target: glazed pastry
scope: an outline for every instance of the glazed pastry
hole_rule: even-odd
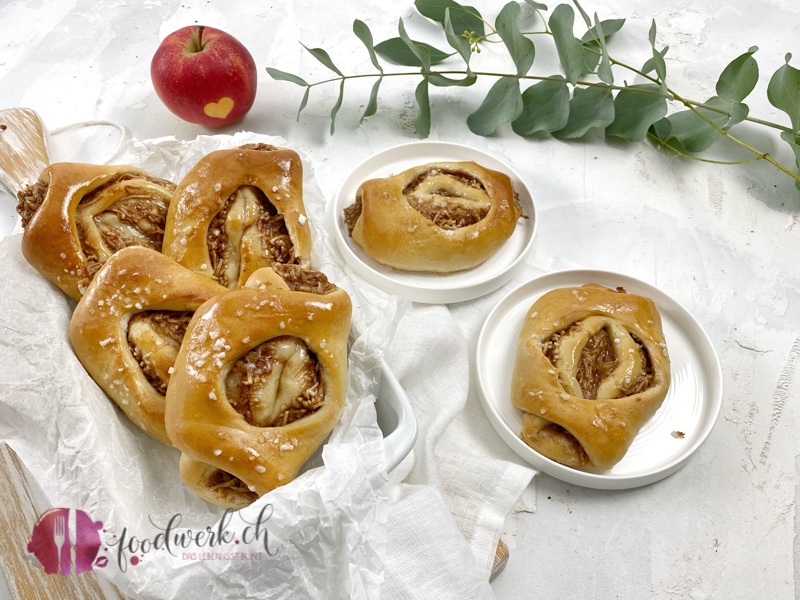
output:
[[[382,264],[401,270],[446,273],[472,268],[482,263],[495,253],[514,232],[518,219],[524,216],[509,176],[487,169],[473,162],[444,162],[417,166],[390,177],[367,180],[358,188],[354,204],[344,209],[344,218],[350,236],[370,257]]]
[[[340,417],[347,389],[347,349],[352,305],[347,293],[327,281],[323,274],[293,265],[277,265],[256,271],[244,288],[223,293],[202,305],[189,324],[167,392],[166,427],[171,440],[181,450],[180,471],[184,483],[206,501],[228,508],[245,507],[262,495],[293,480],[312,453],[323,443]]]
[[[169,211],[163,252],[191,270],[212,277],[222,285],[231,289],[241,287],[255,270],[276,263],[308,265],[311,248],[311,236],[303,202],[302,162],[294,151],[263,144],[254,144],[232,149],[215,151],[203,157],[187,174],[179,184]]]
[[[70,337],[75,354],[95,381],[131,420],[139,428],[165,444],[171,444],[164,426],[165,396],[177,354],[186,328],[193,313],[203,302],[227,290],[208,278],[192,272],[157,251],[142,247],[123,248],[107,260],[78,303],[70,322]]]
[[[651,299],[593,284],[578,287],[555,289],[543,295],[529,309],[519,335],[512,381],[511,396],[514,406],[523,411],[522,438],[530,447],[552,460],[573,467],[590,470],[608,470],[623,458],[640,429],[660,407],[666,396],[670,383],[670,365],[659,313]]]
[[[79,299],[98,270],[113,253],[127,246],[142,246],[161,251],[168,205],[175,185],[131,166],[102,166],[78,163],[54,163],[45,169],[36,183],[19,192],[17,209],[23,226],[22,252],[29,263],[41,274],[75,300]]]

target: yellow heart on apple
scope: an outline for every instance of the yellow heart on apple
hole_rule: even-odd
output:
[[[204,107],[204,112],[207,116],[211,117],[225,119],[234,107],[234,100],[226,96],[215,102],[207,103]]]

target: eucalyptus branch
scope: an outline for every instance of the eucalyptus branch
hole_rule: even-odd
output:
[[[414,125],[420,137],[429,135],[431,124],[431,87],[471,86],[481,77],[495,80],[478,109],[467,117],[467,125],[473,133],[486,136],[509,124],[513,132],[524,137],[545,134],[564,140],[583,138],[592,129],[604,130],[605,135],[636,143],[647,139],[676,156],[718,164],[743,164],[763,160],[794,179],[800,189],[800,70],[790,67],[791,54],[770,79],[767,95],[770,103],[789,116],[789,127],[751,116],[744,100],[754,89],[759,77],[754,46],[727,65],[716,82],[716,95],[702,102],[688,98],[667,85],[667,47],[657,48],[657,27],[653,20],[648,36],[652,55],[640,69],[610,56],[608,45],[623,26],[625,19],[600,20],[596,14],[590,17],[577,0],[569,4],[558,4],[546,18],[547,6],[534,0],[524,0],[544,26],[542,31],[524,31],[521,26],[521,3],[509,2],[501,9],[492,26],[474,7],[462,6],[454,0],[414,0],[418,13],[441,26],[449,51],[412,39],[401,19],[398,25],[399,36],[375,44],[369,26],[357,19],[352,30],[363,43],[377,72],[345,75],[334,64],[327,52],[320,48],[305,48],[336,76],[311,83],[291,73],[268,67],[271,77],[306,87],[297,118],[307,104],[311,87],[339,83],[339,95],[331,111],[331,135],[335,130],[335,122],[347,80],[370,78],[376,79],[361,121],[377,113],[379,88],[386,77],[420,77],[414,95],[419,110]],[[730,131],[743,121],[781,131],[780,138],[790,146],[797,163],[791,169]],[[514,64],[515,72],[496,72],[472,68],[471,63],[483,44],[502,42]],[[535,57],[534,39],[551,38],[559,58],[562,74],[530,74]],[[701,154],[719,139],[727,139],[754,155],[750,160],[723,161],[705,158]],[[615,85],[613,67],[631,72],[644,83]],[[581,38],[575,37],[575,5],[588,30]],[[456,57],[463,61],[463,68],[432,68]],[[380,60],[415,69],[393,72],[386,72]],[[669,102],[685,108],[668,114]]]
[[[715,106],[699,101],[686,98],[680,97],[671,88],[667,88],[674,99],[679,101],[688,108],[693,107],[710,111],[730,117],[732,112],[723,108]],[[611,57],[612,64],[619,66],[628,70],[654,83],[660,83],[657,79],[642,71]],[[791,131],[791,128],[768,121],[753,117],[749,115],[743,120],[757,124],[773,128],[782,131]],[[736,160],[729,164],[739,164]]]

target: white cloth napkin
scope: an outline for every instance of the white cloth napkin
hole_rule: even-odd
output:
[[[409,397],[419,424],[419,436],[411,454],[390,476],[390,500],[386,570],[381,596],[386,599],[459,598],[494,598],[489,578],[505,521],[536,473],[506,446],[485,416],[475,381],[475,349],[482,324],[490,311],[505,294],[532,277],[557,267],[549,258],[535,256],[510,283],[482,298],[447,306],[414,304],[400,321],[396,335],[387,352],[387,360]]]

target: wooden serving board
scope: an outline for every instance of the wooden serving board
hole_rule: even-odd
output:
[[[36,182],[43,169],[49,165],[46,130],[39,116],[35,111],[25,108],[0,109],[0,183],[4,184],[14,195],[28,185]]]
[[[49,575],[33,560],[28,559],[27,545],[30,540],[33,529],[41,514],[50,509],[50,504],[33,478],[13,450],[4,443],[0,445],[0,478],[4,483],[0,488],[0,564],[10,596],[15,599],[60,600],[71,598],[91,600],[125,600],[116,587],[91,571],[69,576]]]

